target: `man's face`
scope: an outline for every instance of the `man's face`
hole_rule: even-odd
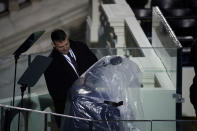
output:
[[[64,54],[68,54],[70,48],[70,44],[68,38],[64,38],[66,39],[63,41],[58,41],[54,42],[54,46],[60,53]]]

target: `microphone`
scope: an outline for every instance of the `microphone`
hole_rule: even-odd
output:
[[[18,59],[20,55],[29,49],[41,36],[45,31],[37,31],[39,32],[35,32],[30,35],[23,43],[13,54],[14,55],[16,59]]]
[[[36,56],[34,60],[31,62],[29,66],[23,74],[19,80],[18,83],[19,84],[23,86],[30,87],[34,86],[41,76],[45,71],[50,64],[52,60],[52,58],[50,57],[43,56],[37,55],[39,56]]]

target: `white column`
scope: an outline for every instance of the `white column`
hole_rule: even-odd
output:
[[[99,10],[99,0],[90,0],[90,2],[91,6],[90,4],[91,11],[90,9],[89,15],[87,19],[87,27],[88,25],[87,30],[88,30],[87,35],[88,35],[87,37],[87,41],[90,43],[97,43],[98,41],[98,30],[100,23],[99,19],[100,15]]]
[[[115,46],[116,48],[119,47],[126,47],[125,38],[125,34],[124,27],[125,29],[124,25],[120,26],[116,26],[112,27],[114,28],[114,31],[117,36],[117,42]]]
[[[116,47],[126,47],[125,40],[125,18],[130,17],[134,16],[133,15],[133,14],[130,8],[126,3],[122,1],[123,2],[121,2],[117,4],[108,4],[102,5],[102,9],[105,11],[103,11],[107,17],[109,23],[112,28],[114,28],[114,31],[117,37],[117,40]]]

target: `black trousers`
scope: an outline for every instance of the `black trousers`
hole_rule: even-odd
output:
[[[66,101],[54,101],[55,111],[56,113],[60,114],[64,114],[65,102]],[[57,122],[57,126],[59,129],[61,125],[61,121],[62,117],[59,116],[55,116],[56,124]]]
[[[192,104],[195,110],[196,116],[197,119],[197,85],[196,84],[192,84],[190,88],[190,101]]]

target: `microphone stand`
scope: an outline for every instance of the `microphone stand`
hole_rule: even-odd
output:
[[[16,105],[15,104],[15,95],[16,81],[17,68],[17,64],[19,57],[19,55],[17,54],[14,56],[15,60],[15,65],[14,78],[14,84],[13,93],[13,97],[12,106]]]
[[[27,85],[23,85],[19,88],[21,88],[21,106],[20,104],[21,108],[23,108],[23,102],[24,92],[26,89]],[[20,131],[20,114],[21,114],[19,109],[18,123],[18,130],[16,131]]]
[[[20,55],[29,49],[38,39],[42,36],[45,31],[39,31],[32,33],[23,43],[13,54],[15,59],[15,67],[14,80],[14,84],[13,95],[13,99],[12,106],[16,105],[15,104],[15,96],[16,80],[17,66],[18,60]]]
[[[15,106],[15,98],[16,82],[17,66],[18,60],[20,55],[26,51],[41,37],[45,31],[38,31],[33,33],[23,42],[23,43],[13,54],[15,59],[14,80],[13,95],[13,99],[11,103],[12,106]],[[9,131],[12,118],[14,117],[12,116],[16,114],[14,110],[10,109],[7,109],[6,112],[6,116],[5,114],[6,121],[4,125],[4,129],[5,131]],[[23,98],[24,90],[25,92],[24,86],[22,86],[22,91],[23,89],[22,96]],[[30,93],[30,88],[28,91],[29,95]],[[23,102],[21,103],[22,105],[20,106],[23,106]],[[30,86],[26,85],[25,89],[27,86],[30,87]],[[24,85],[26,84],[22,84]],[[20,112],[19,115],[20,116]],[[20,119],[20,117],[18,118]]]
[[[25,91],[27,87],[31,87],[35,85],[41,76],[45,71],[50,64],[52,60],[52,58],[38,55],[30,64],[29,66],[26,70],[21,77],[17,83],[21,85],[20,89],[21,87],[21,108],[23,108],[23,103],[24,91]],[[18,122],[18,131],[19,131],[20,127],[20,112],[22,111],[19,111]]]

